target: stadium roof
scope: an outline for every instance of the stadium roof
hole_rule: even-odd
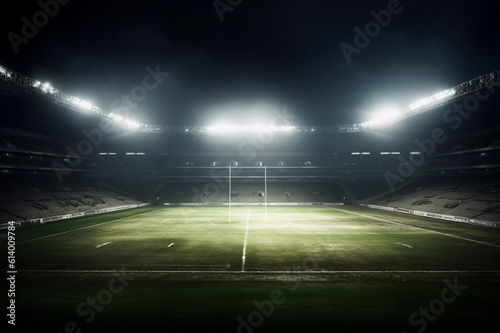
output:
[[[132,111],[133,119],[139,123],[189,125],[205,125],[222,121],[251,122],[252,118],[266,116],[272,108],[287,108],[295,117],[296,125],[352,123],[361,123],[371,118],[371,113],[381,108],[400,108],[471,79],[498,69],[497,21],[493,2],[483,1],[460,3],[447,0],[429,2],[367,1],[334,2],[318,1],[233,1],[226,11],[213,6],[228,1],[159,1],[146,0],[141,2],[103,1],[98,4],[59,1],[55,8],[35,2],[12,9],[4,20],[3,54],[0,59],[2,65],[63,90],[108,110],[115,100],[133,93],[135,88],[144,84],[144,78],[152,71],[166,73],[161,82],[147,81],[149,88],[158,83]],[[256,105],[266,106],[258,113],[252,107]]]
[[[293,121],[296,115],[291,115],[285,107],[281,110],[273,109],[271,119],[257,124],[253,123],[233,124],[225,122],[213,125],[191,126],[168,125],[162,124],[141,124],[130,118],[130,110],[123,112],[116,111],[113,107],[109,110],[103,109],[85,100],[55,88],[48,82],[43,83],[12,70],[4,66],[0,66],[0,84],[10,88],[6,90],[12,93],[22,92],[39,96],[65,108],[90,117],[98,118],[112,126],[124,130],[151,133],[207,134],[211,135],[258,134],[264,132],[281,133],[319,134],[324,133],[347,133],[358,132],[391,126],[396,123],[434,109],[440,106],[449,104],[467,96],[489,90],[488,95],[500,86],[500,71],[496,71],[483,75],[419,100],[401,109],[384,109],[374,114],[372,119],[361,123],[322,125],[296,126]],[[147,94],[146,88],[140,87],[141,94]],[[153,74],[147,77],[152,78]]]

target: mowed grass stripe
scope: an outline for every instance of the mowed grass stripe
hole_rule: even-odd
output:
[[[126,267],[130,269],[151,269],[172,267],[173,270],[190,267],[194,270],[204,269],[208,267],[239,270],[241,266],[241,250],[244,228],[244,215],[236,215],[235,220],[242,223],[227,224],[227,214],[220,214],[220,209],[201,209],[190,212],[180,207],[172,208],[162,207],[162,209],[150,211],[132,216],[128,219],[114,219],[109,222],[109,217],[103,216],[104,221],[91,226],[59,232],[56,238],[54,234],[37,237],[41,241],[29,242],[19,249],[24,269],[66,269],[93,268],[100,269]],[[207,221],[212,215],[219,224],[225,222],[224,226],[211,224]],[[160,223],[168,217],[174,220],[179,219],[179,223]],[[97,248],[96,246],[110,241],[109,245]],[[65,222],[60,226],[75,226],[69,222]]]
[[[145,212],[149,213],[159,209],[159,207],[143,207],[132,209],[87,216],[85,216],[40,224],[35,224],[16,228],[16,239],[18,244],[22,242],[32,240],[32,239],[67,231],[71,229],[75,229],[81,227],[85,227],[122,218],[129,218]]]
[[[434,273],[438,274],[443,273],[493,273],[491,274],[500,273],[500,270],[334,270],[302,271],[280,270],[259,270],[249,271],[227,270],[145,270],[122,270],[123,273],[144,273],[177,274],[192,273],[215,274],[238,274],[236,275],[269,274],[298,275],[317,275],[340,274],[350,274],[354,273],[365,274],[407,273]],[[77,269],[75,270],[55,269],[28,269],[26,270],[16,270],[19,272],[46,273],[114,273],[118,270]],[[223,266],[221,265],[204,265],[207,266]]]
[[[20,244],[30,242],[43,239],[52,237],[77,231],[91,228],[107,224],[124,220],[128,219],[147,214],[149,214],[149,212],[144,212],[146,213],[141,213],[134,215],[113,220],[96,224],[91,224],[93,225],[73,229],[57,233],[44,236],[31,239],[19,242],[17,243]]]
[[[360,213],[343,210],[337,208],[333,208],[331,209],[335,210],[348,213],[381,221],[396,225],[413,229],[421,230],[426,232],[438,234],[463,240],[471,242],[473,242],[490,246],[500,248],[500,246],[486,242],[476,240],[463,237],[450,234],[437,231],[409,225],[385,219],[364,214]]]
[[[269,216],[268,223],[264,222],[264,207],[234,207],[233,223],[229,224],[226,207],[198,207],[192,210],[181,207],[162,207],[135,214],[128,219],[110,219],[114,216],[102,216],[100,222],[91,219],[96,228],[78,228],[79,232],[64,232],[63,228],[76,227],[74,222],[62,222],[59,237],[46,237],[45,225],[36,227],[30,236],[44,236],[39,241],[22,244],[19,250],[20,269],[48,270],[111,269],[175,271],[189,269],[194,272],[216,270],[249,272],[262,271],[285,271],[294,267],[304,268],[304,262],[317,271],[412,271],[484,271],[500,269],[500,264],[496,259],[500,253],[496,248],[436,234],[421,228],[413,228],[403,223],[389,223],[384,219],[376,220],[369,216],[355,215],[348,211],[339,211],[323,207],[289,207],[277,209],[268,209]],[[247,237],[244,267],[242,261],[242,248]],[[96,246],[107,242],[111,243],[98,248]],[[251,227],[249,219],[249,209],[251,209]],[[394,215],[386,214],[388,220]],[[408,244],[410,248],[399,244]]]

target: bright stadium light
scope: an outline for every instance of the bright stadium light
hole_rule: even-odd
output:
[[[297,128],[294,126],[280,126],[276,127],[273,126],[269,128],[275,132],[289,132],[294,130]]]
[[[408,106],[412,110],[431,105],[432,104],[446,99],[451,97],[451,96],[455,95],[456,91],[456,90],[452,88],[440,92],[433,95],[429,97],[424,98],[413,103]]]
[[[239,131],[243,131],[244,130],[244,126],[238,126],[231,124],[225,123],[221,123],[219,124],[206,127],[207,132],[211,133],[212,134],[223,135],[228,134],[235,133]]]
[[[220,123],[220,124],[204,127],[207,133],[222,135],[228,134],[249,133],[259,133],[263,131],[284,132],[290,132],[295,130],[298,128],[295,126],[267,126],[264,124],[256,123],[248,125],[238,125],[226,123]]]
[[[53,94],[58,91],[57,90],[53,88],[50,84],[51,83],[45,82],[47,83],[42,84],[40,89],[45,93],[48,93]]]
[[[75,97],[71,97],[70,96],[69,101],[72,103],[76,105],[78,105],[79,104],[81,100],[79,98]]]
[[[73,96],[69,96],[66,100],[75,106],[86,111],[92,110],[97,111],[100,109],[94,106],[89,102]]]
[[[397,121],[400,116],[400,114],[397,110],[393,108],[389,108],[375,114],[375,116],[367,122],[361,125],[364,127],[376,127],[387,126],[392,124]]]
[[[5,76],[9,78],[11,78],[11,72],[4,67],[0,66],[0,74]]]
[[[122,124],[125,128],[132,129],[136,129],[140,127],[140,124],[136,122],[129,119],[125,119]]]
[[[92,104],[88,103],[90,102],[84,101],[80,101],[79,106],[81,108],[85,110],[87,110],[87,111],[92,109]]]

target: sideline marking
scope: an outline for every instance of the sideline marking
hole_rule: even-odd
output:
[[[89,226],[78,228],[66,231],[53,234],[36,238],[19,242],[16,243],[19,244],[33,241],[47,238],[55,236],[72,232],[85,229],[91,228],[97,226],[106,224],[122,220],[139,216],[151,213],[152,212],[144,212],[146,213],[142,213],[117,219]]]
[[[398,242],[396,243],[394,244],[396,244],[404,246],[410,248],[414,248],[410,245]]]
[[[244,272],[246,258],[246,254],[247,238],[249,221],[250,213],[250,207],[248,210],[246,227],[244,244],[242,258],[242,265],[241,272]]]
[[[443,273],[500,273],[500,270],[393,270],[395,271],[387,270],[363,270],[355,271],[351,270],[345,271],[239,271],[235,270],[231,271],[223,270],[218,271],[214,270],[207,271],[203,270],[174,270],[176,271],[168,270],[124,270],[123,273],[189,273],[226,274],[289,274],[304,275],[311,274],[309,275],[320,274],[367,274],[406,273],[434,273],[438,274]],[[52,269],[44,270],[38,270],[18,270],[18,272],[63,273],[116,273],[116,270],[56,270]]]
[[[110,244],[110,242],[107,242],[96,246],[95,248],[99,248],[106,245]]]
[[[405,224],[400,223],[381,218],[376,217],[359,213],[347,211],[345,210],[335,208],[331,208],[331,209],[343,212],[361,216],[366,217],[377,220],[401,226],[415,229],[442,235],[459,239],[477,243],[487,245],[494,247],[500,248],[500,246],[481,241],[471,239],[458,236],[441,232],[427,229]]]

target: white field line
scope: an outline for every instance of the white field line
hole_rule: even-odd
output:
[[[170,243],[172,244],[168,245],[168,247],[172,247],[170,246],[174,245],[174,243]]]
[[[312,274],[310,275],[319,274],[375,274],[398,273],[422,273],[437,274],[460,273],[500,273],[500,270],[363,270],[355,271],[357,270],[337,271],[242,271],[234,270],[230,271],[226,270],[208,270],[210,271],[202,270],[124,270],[123,273],[178,273],[176,274],[189,273],[224,274],[288,274],[303,275]],[[16,270],[20,272],[51,273],[116,273],[116,270],[63,270],[49,269],[39,270],[33,269],[35,270]],[[223,265],[214,265],[218,267]]]
[[[78,228],[66,231],[53,234],[36,238],[20,242],[16,243],[19,244],[38,240],[56,236],[72,232],[90,228],[114,222],[120,221],[126,219],[135,217],[151,213],[149,212],[144,212],[146,213],[141,213],[139,214],[118,219],[89,226]]]
[[[463,240],[491,246],[494,247],[500,248],[500,246],[481,241],[471,239],[458,236],[427,229],[413,226],[391,221],[385,219],[372,216],[354,212],[352,212],[340,209],[335,208],[331,208],[331,209],[339,211],[356,215],[365,217],[381,221],[388,223],[397,225],[409,228],[415,229],[438,234]]]
[[[414,248],[410,245],[398,242],[396,243],[394,244],[396,244],[404,246],[410,248]]]
[[[246,226],[245,236],[243,249],[242,260],[242,265],[241,272],[244,272],[246,257],[246,251],[247,241],[248,229],[250,213],[250,207],[248,210]]]
[[[95,248],[99,248],[106,245],[110,244],[110,242],[107,242],[96,246]]]

